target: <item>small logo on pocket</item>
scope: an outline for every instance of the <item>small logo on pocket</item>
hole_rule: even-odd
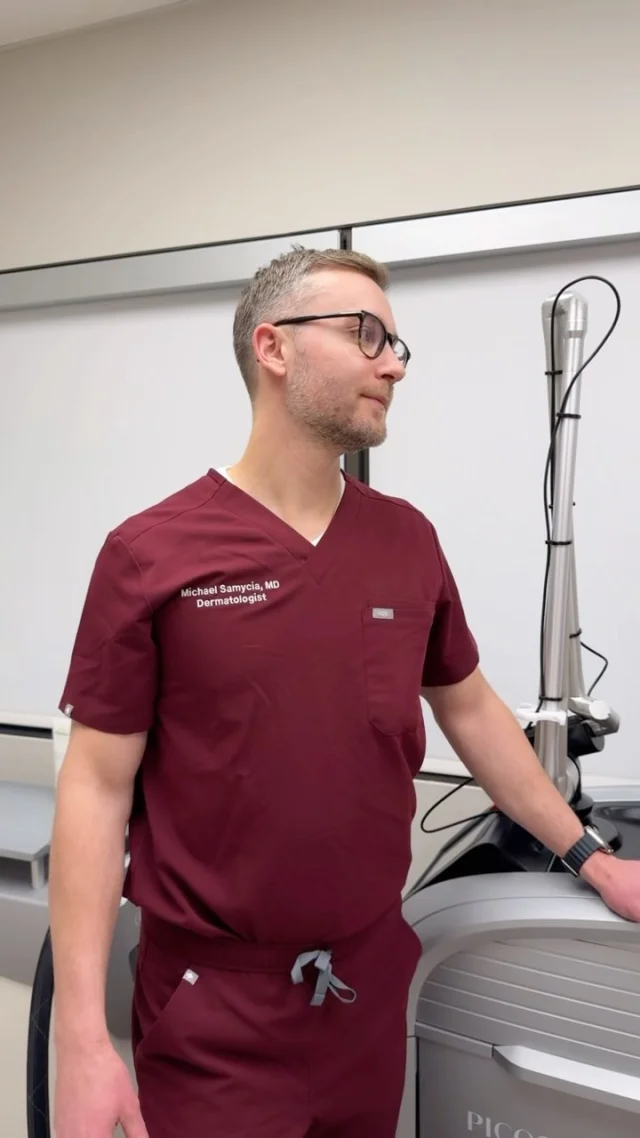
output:
[[[394,610],[390,608],[373,607],[372,611],[372,615],[374,619],[394,620]]]

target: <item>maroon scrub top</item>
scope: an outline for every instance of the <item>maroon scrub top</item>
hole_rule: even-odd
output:
[[[477,667],[478,655],[454,582],[431,523],[412,505],[382,494],[349,477],[339,506],[320,543],[313,544],[213,469],[186,488],[122,524],[107,537],[91,576],[60,707],[74,720],[107,733],[149,732],[136,782],[129,832],[131,858],[124,893],[133,903],[167,921],[207,935],[234,935],[256,941],[328,943],[366,928],[399,899],[411,865],[411,824],[416,804],[413,781],[425,756],[425,730],[419,695],[420,685],[446,685],[463,680]]]

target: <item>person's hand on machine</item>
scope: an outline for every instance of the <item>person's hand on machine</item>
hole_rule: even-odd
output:
[[[513,714],[488,683],[477,668],[473,674],[460,683],[438,688],[422,689],[438,724],[458,756],[498,809],[522,827],[599,893],[605,905],[627,920],[640,921],[640,862],[619,858],[603,839],[576,859],[577,843],[584,843],[585,826],[558,790],[547,774]]]
[[[614,912],[625,919],[636,922],[640,922],[640,860],[626,860],[597,851],[590,856],[584,864],[580,874],[600,895],[605,904]]]
[[[57,1073],[54,1118],[54,1132],[57,1138],[112,1138],[118,1122],[126,1138],[149,1138],[137,1097],[128,1069],[111,1042],[107,1041],[93,1046],[82,1045],[77,1051],[68,1047],[58,1050],[56,1058]]]

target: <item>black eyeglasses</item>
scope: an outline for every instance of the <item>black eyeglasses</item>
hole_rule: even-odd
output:
[[[357,317],[359,321],[358,338],[359,347],[365,356],[371,359],[379,357],[387,344],[389,344],[397,358],[405,368],[411,357],[408,347],[399,337],[387,331],[381,320],[374,314],[365,310],[358,311],[345,311],[315,315],[308,315],[273,321],[274,326],[295,325],[316,321],[341,317]]]

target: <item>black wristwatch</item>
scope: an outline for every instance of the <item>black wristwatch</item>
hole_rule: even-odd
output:
[[[601,835],[593,825],[587,825],[581,838],[577,840],[574,844],[561,859],[563,863],[575,876],[579,875],[580,870],[587,859],[595,852],[599,850],[608,854],[614,854],[614,849]]]

